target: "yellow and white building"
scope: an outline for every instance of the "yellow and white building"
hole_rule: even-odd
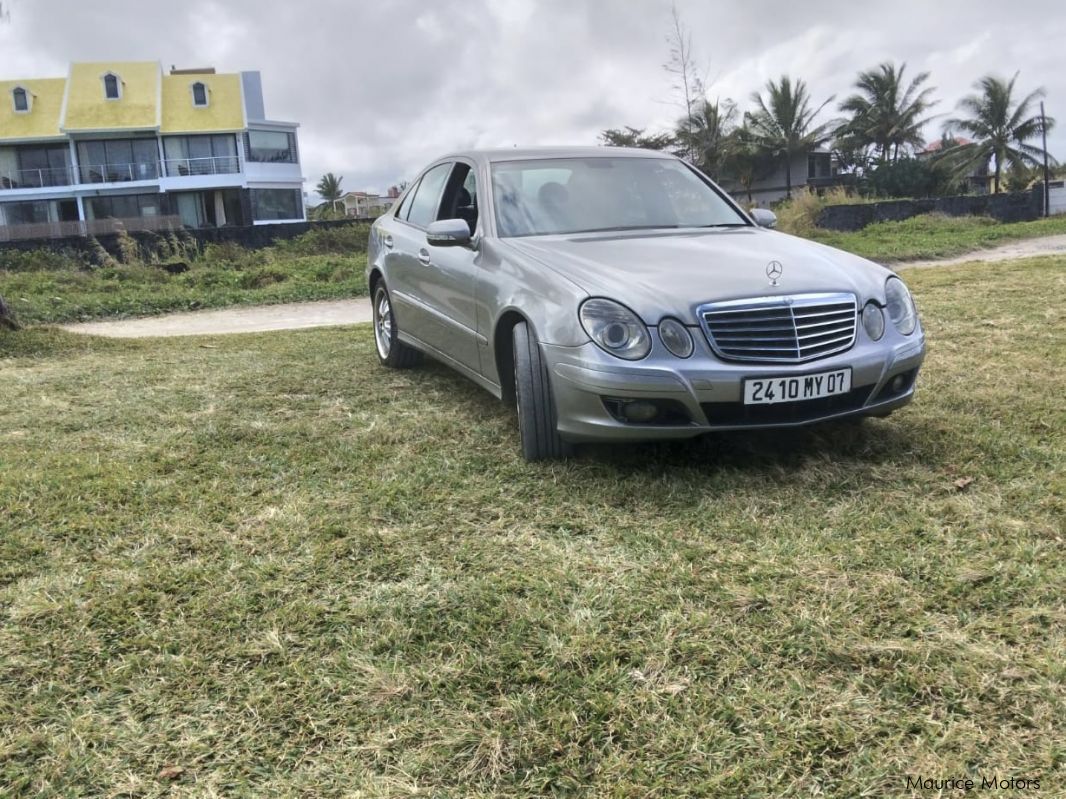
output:
[[[266,120],[259,72],[220,74],[211,69],[164,71],[157,62],[122,62],[118,63],[73,63],[66,78],[0,80],[0,238],[11,237],[18,230],[37,235],[66,235],[104,230],[121,219],[129,229],[247,225],[304,220],[301,173],[295,123]]]

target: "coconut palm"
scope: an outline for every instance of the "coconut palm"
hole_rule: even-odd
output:
[[[920,146],[923,142],[921,131],[928,118],[925,113],[936,103],[929,98],[934,91],[932,87],[920,88],[929,78],[929,72],[918,73],[908,84],[904,82],[905,63],[897,68],[892,62],[884,62],[874,69],[860,72],[855,86],[859,91],[845,99],[838,108],[852,116],[840,129],[837,136],[874,147],[881,162],[898,160],[901,148]]]
[[[781,76],[779,83],[769,79],[765,87],[766,97],[758,92],[751,95],[757,109],[746,116],[747,123],[760,147],[775,158],[784,158],[786,175],[786,196],[791,198],[792,176],[792,163],[795,156],[817,148],[831,138],[835,123],[829,122],[816,125],[813,120],[833,98],[828,99],[814,109],[805,82],[798,79],[794,81],[787,76]]]
[[[340,200],[343,195],[343,191],[341,187],[343,176],[335,176],[332,172],[324,174],[316,186],[317,193],[330,205],[331,209],[336,210],[336,205]]]
[[[1039,88],[1015,102],[1015,86],[1018,72],[1008,81],[991,75],[983,77],[973,86],[980,92],[963,98],[957,106],[968,115],[947,120],[945,124],[946,130],[963,132],[974,140],[967,143],[959,143],[947,149],[941,157],[958,174],[967,174],[974,168],[994,162],[993,189],[998,194],[1005,166],[1016,172],[1040,164],[1045,154],[1042,148],[1026,143],[1044,132],[1045,123],[1034,107],[1045,94],[1044,88]],[[1046,118],[1046,126],[1049,131],[1055,122],[1052,118]]]
[[[705,99],[694,105],[692,114],[679,122],[675,136],[679,149],[677,154],[691,157],[696,165],[713,179],[718,180],[727,156],[730,142],[730,135],[735,127],[736,104],[729,100],[711,102]]]
[[[746,195],[748,204],[753,203],[752,188],[755,181],[765,177],[772,168],[770,157],[762,149],[748,126],[742,126],[731,132],[725,151],[725,156],[722,171],[726,179],[732,181]]]

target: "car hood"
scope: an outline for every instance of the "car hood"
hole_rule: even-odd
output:
[[[564,276],[592,296],[604,296],[626,304],[650,325],[666,315],[676,316],[688,324],[697,324],[695,309],[705,302],[817,292],[850,292],[857,295],[860,303],[872,298],[884,301],[884,280],[892,272],[865,259],[797,237],[758,228],[744,228],[633,234],[590,234],[510,238],[501,240],[513,249]],[[766,273],[770,261],[779,262],[782,273],[774,287]]]

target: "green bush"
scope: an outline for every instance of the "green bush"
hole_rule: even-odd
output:
[[[363,224],[316,227],[301,235],[289,240],[277,241],[274,246],[279,254],[292,255],[314,255],[337,254],[349,255],[366,251],[370,226]]]
[[[70,271],[86,268],[86,262],[78,253],[69,250],[55,251],[48,249],[37,249],[29,251],[10,251],[0,250],[0,271],[19,272],[48,271]]]

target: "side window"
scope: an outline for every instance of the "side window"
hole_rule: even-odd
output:
[[[437,219],[463,219],[467,223],[472,234],[476,230],[478,217],[477,200],[476,170],[464,162],[458,162],[447,185]]]
[[[395,214],[396,217],[400,219],[407,219],[412,202],[413,199],[418,189],[417,183],[407,194]]]
[[[415,193],[407,219],[410,223],[423,228],[427,227],[436,218],[442,191],[446,180],[453,166],[451,163],[439,165],[429,170],[423,177]]]

